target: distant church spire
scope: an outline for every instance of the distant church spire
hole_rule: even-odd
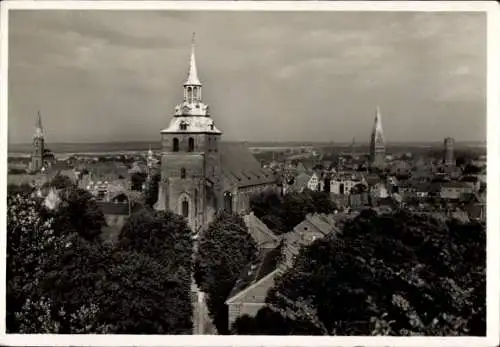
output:
[[[371,136],[370,147],[370,154],[372,166],[377,166],[379,167],[385,165],[385,141],[383,132],[381,116],[380,108],[381,107],[377,106],[374,124]]]
[[[381,117],[380,107],[378,106],[377,105],[373,132],[378,136],[382,138],[382,140],[384,139],[383,134],[382,122]]]
[[[197,72],[195,54],[195,33],[193,32],[191,48],[190,65],[189,70],[188,77],[184,85],[187,86],[201,86],[201,82],[199,80]]]
[[[40,110],[39,112],[38,110],[37,117],[35,128],[35,136],[33,137],[39,138],[43,138],[43,130],[41,116]]]

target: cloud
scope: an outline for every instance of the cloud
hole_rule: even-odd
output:
[[[196,30],[198,70],[204,86],[204,100],[211,105],[214,118],[228,140],[344,140],[366,137],[371,125],[375,106],[381,103],[386,136],[392,140],[441,139],[445,125],[447,134],[466,139],[485,138],[486,120],[478,121],[476,115],[485,113],[486,53],[485,16],[477,13],[311,12],[306,13],[183,11],[11,11],[9,25],[9,140],[15,142],[26,142],[31,138],[35,111],[40,107],[52,141],[91,141],[155,139],[170,119],[173,108],[182,96],[182,83],[186,75],[191,33]],[[444,123],[451,111],[459,121]],[[437,125],[431,129],[427,126],[432,120]]]

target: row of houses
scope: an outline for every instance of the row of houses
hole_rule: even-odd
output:
[[[269,230],[265,224],[252,213],[243,217],[251,235],[257,243],[259,248],[259,253],[256,261],[248,265],[243,269],[239,278],[226,301],[229,315],[229,328],[238,317],[244,315],[255,316],[259,310],[265,306],[265,299],[269,290],[273,287],[276,277],[292,266],[295,259],[301,248],[312,244],[315,240],[336,235],[341,229],[344,222],[348,219],[352,218],[357,214],[310,214],[290,232],[283,235],[277,236]]]

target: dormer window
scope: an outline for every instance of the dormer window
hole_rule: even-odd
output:
[[[213,120],[210,124],[210,130],[214,130],[214,123]]]
[[[180,126],[179,124],[180,130],[187,130],[188,123],[185,121],[181,121]]]

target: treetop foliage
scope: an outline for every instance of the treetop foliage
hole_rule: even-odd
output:
[[[169,211],[158,211],[151,209],[142,209],[136,213],[132,214],[123,226],[119,236],[119,247],[125,250],[133,250],[150,256],[165,264],[170,264],[175,267],[182,266],[186,271],[190,272],[192,267],[192,260],[193,244],[192,233],[184,218]]]
[[[7,266],[7,332],[12,333],[114,333],[187,334],[192,331],[192,309],[190,293],[190,269],[192,250],[189,233],[184,237],[185,223],[181,217],[155,214],[151,217],[157,236],[163,231],[171,238],[158,238],[150,248],[138,243],[130,236],[120,247],[101,244],[98,238],[85,237],[96,234],[99,224],[95,201],[84,191],[70,187],[58,190],[62,201],[52,210],[47,210],[40,199],[14,194],[8,195]],[[164,247],[165,256],[161,257],[158,249],[154,250],[154,246]],[[146,253],[153,249],[152,255]],[[168,219],[162,222],[160,218]],[[172,259],[169,263],[167,257]]]
[[[302,222],[308,213],[332,213],[336,210],[336,205],[330,198],[328,193],[311,191],[295,192],[281,196],[277,193],[273,191],[266,191],[253,196],[250,201],[250,206],[255,215],[259,218],[277,235],[289,232],[297,225]]]
[[[308,321],[315,327],[310,333],[320,332],[333,335],[485,335],[485,226],[481,223],[464,223],[454,220],[443,222],[427,215],[420,215],[402,211],[379,215],[369,209],[345,225],[343,232],[335,238],[314,241],[312,245],[301,250],[292,268],[277,279],[266,300],[269,306],[286,313],[286,320]],[[246,327],[260,327],[262,323],[257,322],[249,323],[247,319]],[[284,318],[280,318],[276,324],[282,324]]]

